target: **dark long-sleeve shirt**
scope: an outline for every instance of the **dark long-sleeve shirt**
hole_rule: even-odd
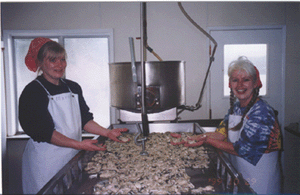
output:
[[[26,134],[30,136],[34,141],[42,142],[46,142],[50,143],[51,138],[54,130],[55,130],[53,119],[48,110],[48,104],[49,102],[48,95],[44,88],[36,81],[32,81],[25,87],[19,99],[19,119],[21,126]],[[64,79],[63,78],[64,82],[60,82],[60,85],[55,85],[49,82],[42,76],[38,76],[37,78],[43,85],[48,91],[51,95],[55,95],[67,92],[69,92],[69,87],[73,93],[78,94],[81,115],[82,127],[89,121],[93,119],[93,113],[89,112],[89,108],[86,103],[82,94],[82,90],[79,84],[70,80]]]

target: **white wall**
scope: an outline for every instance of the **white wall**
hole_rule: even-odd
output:
[[[279,2],[271,2],[273,3],[267,2],[212,2],[208,4],[207,9],[209,13],[208,22],[208,26],[247,26],[270,25],[281,25],[285,24],[285,20],[287,12],[286,13],[285,3]]]
[[[299,71],[300,73],[300,13],[300,3],[295,3],[293,4],[287,4],[286,9],[287,14],[286,21],[286,29],[287,33],[286,42],[286,57],[285,78],[285,126],[291,123],[300,122],[300,80]]]
[[[100,3],[96,3],[92,2],[88,3],[75,2],[71,3],[49,3],[44,2],[42,3],[1,3],[2,25],[2,29],[7,30],[38,30],[61,29],[96,29],[101,27],[99,22],[100,14]]]

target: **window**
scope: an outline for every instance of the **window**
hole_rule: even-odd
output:
[[[260,76],[261,81],[263,86],[260,90],[259,94],[263,96],[266,95],[266,91],[267,69],[267,44],[227,44],[225,45],[224,46],[224,96],[229,96],[230,94],[230,89],[228,86],[229,81],[228,74],[228,65],[239,57],[242,56],[246,56],[257,68],[259,70]]]
[[[25,86],[35,78],[38,74],[28,70],[24,62],[30,43],[36,37],[47,37],[63,45],[67,53],[67,61],[66,78],[77,82],[81,85],[85,99],[93,114],[96,122],[105,127],[108,127],[110,123],[109,76],[109,68],[108,63],[112,61],[113,46],[112,39],[112,30],[82,30],[58,31],[4,31],[5,55],[5,93],[6,103],[8,137],[23,131],[20,126],[18,120],[18,99]]]

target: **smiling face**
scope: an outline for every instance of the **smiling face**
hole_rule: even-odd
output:
[[[64,75],[67,64],[66,61],[65,56],[64,54],[60,54],[59,56],[53,57],[46,56],[41,64],[41,67],[40,67],[43,72],[43,77],[44,75],[45,79],[54,84],[57,85],[59,84],[59,79],[63,77]]]
[[[64,48],[59,44],[53,41],[49,41],[43,45],[40,49],[37,55],[37,59],[36,62],[39,69],[42,70],[44,78],[50,82],[56,85],[59,85],[59,80],[64,76],[66,67],[67,66],[66,61],[66,52]]]
[[[248,74],[245,70],[236,70],[234,71],[233,71],[229,80],[230,87],[232,90],[235,96],[238,98],[241,105],[243,107],[247,106],[249,102],[250,102],[253,95],[254,89],[255,87],[256,89],[256,84],[254,81],[252,76]]]

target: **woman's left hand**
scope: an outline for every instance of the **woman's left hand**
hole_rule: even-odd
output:
[[[204,144],[207,138],[207,135],[203,134],[205,135],[200,134],[202,135],[199,135],[188,137],[188,141],[183,145],[186,147],[193,147],[200,146]]]
[[[107,137],[114,141],[119,142],[121,142],[126,143],[124,142],[126,141],[122,141],[117,138],[123,134],[120,133],[125,132],[129,131],[128,130],[127,128],[116,128],[118,129],[114,129],[110,130],[108,134],[107,133]],[[129,140],[127,141],[126,142],[131,141]]]
[[[199,135],[195,135],[187,138],[190,140],[201,141],[205,141],[207,139],[207,135],[205,134],[201,134]]]

